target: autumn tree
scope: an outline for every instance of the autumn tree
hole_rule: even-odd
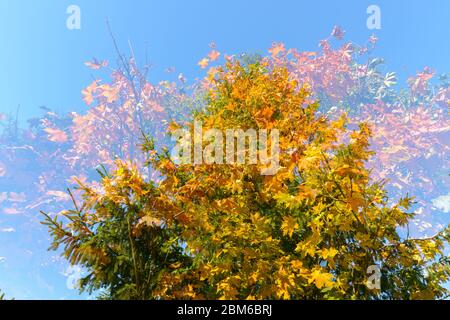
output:
[[[88,272],[78,285],[81,290],[90,292],[99,290],[101,299],[148,299],[154,297],[153,292],[158,284],[160,274],[173,263],[178,263],[190,258],[182,254],[182,249],[176,231],[179,227],[169,228],[151,218],[152,199],[158,191],[151,183],[147,183],[138,175],[136,167],[129,167],[118,161],[118,168],[110,175],[99,170],[102,180],[104,194],[96,193],[92,187],[88,187],[79,182],[83,193],[84,204],[78,206],[73,196],[74,209],[60,213],[69,221],[66,225],[44,213],[46,220],[44,224],[48,226],[54,239],[51,249],[64,245],[64,255],[71,264],[85,266]]]
[[[365,45],[343,41],[344,32],[340,27],[335,27],[329,37],[320,41],[318,52],[300,51],[294,48],[286,48],[284,44],[275,42],[269,50],[271,55],[266,58],[270,64],[287,68],[293,78],[310,87],[312,98],[320,100],[320,110],[331,117],[339,115],[342,110],[347,110],[350,122],[357,123],[369,120],[373,129],[370,141],[371,147],[376,153],[366,166],[372,169],[372,178],[389,179],[389,184],[386,188],[392,199],[398,200],[407,192],[415,195],[415,205],[413,209],[421,213],[411,223],[411,235],[434,234],[447,222],[444,213],[448,211],[441,203],[447,194],[449,160],[447,156],[448,150],[448,135],[450,128],[450,120],[448,109],[450,97],[449,75],[437,73],[428,67],[409,78],[405,87],[398,83],[395,72],[387,72],[383,57],[373,57],[375,47],[378,39],[374,36],[370,37]]]
[[[418,239],[408,237],[408,223],[415,215],[409,210],[413,199],[407,196],[393,205],[389,199],[383,181],[374,181],[365,165],[372,154],[369,147],[370,126],[362,122],[356,130],[348,130],[345,114],[334,121],[317,112],[318,103],[311,102],[309,91],[294,78],[286,68],[272,65],[263,60],[249,64],[241,63],[238,59],[228,58],[226,64],[209,73],[206,107],[193,113],[194,120],[203,122],[203,129],[279,130],[279,169],[271,175],[262,174],[267,164],[211,163],[177,163],[167,149],[158,150],[150,137],[144,137],[143,148],[148,155],[148,165],[159,174],[158,179],[145,179],[131,163],[119,162],[112,173],[101,172],[100,186],[80,183],[84,201],[72,210],[61,212],[62,219],[47,217],[45,222],[50,228],[54,240],[52,248],[63,247],[63,253],[72,263],[84,266],[89,274],[80,281],[81,289],[105,289],[105,297],[116,299],[419,299],[445,298],[449,293],[443,286],[450,276],[449,261],[443,250],[450,237],[447,228],[433,237]],[[380,289],[367,287],[368,269],[378,265],[381,271],[381,285]],[[169,135],[181,129],[194,133],[194,121],[170,124]],[[202,150],[212,142],[204,140]]]

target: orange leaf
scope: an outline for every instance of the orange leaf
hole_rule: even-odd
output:
[[[102,90],[102,96],[106,98],[108,103],[112,103],[117,100],[119,92],[119,88],[110,86],[108,85],[102,85],[97,88]]]
[[[286,51],[285,47],[283,43],[273,43],[272,47],[269,49],[269,53],[271,53],[272,57],[276,57],[279,53],[284,52]]]
[[[94,99],[93,95],[97,89],[98,87],[98,80],[94,80],[89,86],[82,90],[83,99],[87,105],[91,105]]]
[[[220,55],[220,53],[218,51],[214,50],[212,50],[208,55],[208,56],[210,60],[210,61],[214,61],[217,60]]]
[[[209,60],[208,58],[203,58],[203,59],[199,61],[198,65],[203,69],[204,69],[208,66]]]

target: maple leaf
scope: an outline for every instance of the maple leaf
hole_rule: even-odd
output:
[[[277,193],[274,197],[277,201],[279,203],[283,205],[287,208],[293,209],[298,207],[300,205],[301,201],[299,200],[302,200],[298,198],[293,195],[287,193],[279,192],[281,193]]]
[[[294,270],[301,270],[303,266],[303,263],[301,261],[297,260],[293,260],[292,262],[291,260],[291,265]]]
[[[207,58],[203,58],[203,59],[199,61],[198,65],[203,69],[204,69],[208,66],[209,62],[209,59]]]
[[[286,51],[285,46],[283,43],[273,43],[272,47],[268,50],[274,58],[280,53],[284,53]]]
[[[325,259],[334,258],[338,252],[339,251],[334,248],[331,248],[327,249],[322,249],[322,253],[321,253],[323,258]]]
[[[329,273],[325,272],[323,272],[319,269],[315,269],[311,274],[308,280],[308,283],[314,283],[317,288],[319,289],[331,287],[333,286],[333,275]]]
[[[291,238],[295,230],[299,226],[295,218],[291,216],[287,216],[283,218],[283,222],[282,223],[281,228],[283,235],[287,235]]]
[[[97,88],[101,91],[101,95],[106,98],[108,103],[112,103],[118,99],[119,93],[119,88],[115,86],[106,85],[102,85],[98,87]]]
[[[97,90],[99,81],[98,80],[94,80],[89,86],[82,90],[83,99],[87,105],[91,105],[94,99],[94,97],[93,95],[95,92]]]
[[[361,206],[363,206],[365,202],[363,198],[362,197],[357,195],[353,195],[353,196],[348,198],[347,201],[349,205],[353,211],[357,212]]]
[[[220,55],[220,53],[218,51],[214,50],[213,50],[208,54],[208,57],[210,61],[214,61],[217,60]]]

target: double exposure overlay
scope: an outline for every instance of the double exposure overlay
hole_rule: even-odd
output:
[[[445,1],[425,2],[349,1],[343,5],[320,0],[320,5],[301,1],[230,3],[226,5],[201,1],[137,1],[58,3],[43,0],[1,4],[0,11],[11,28],[4,60],[0,112],[0,297],[7,299],[295,299],[447,299],[450,293],[450,156],[450,90],[448,24],[450,6]],[[404,26],[414,19],[420,19],[422,26]]]

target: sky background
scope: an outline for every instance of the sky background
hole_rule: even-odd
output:
[[[148,60],[153,66],[149,75],[151,81],[169,80],[181,72],[190,80],[203,75],[197,64],[209,51],[208,43],[215,42],[219,51],[227,53],[266,53],[272,42],[284,42],[288,48],[294,47],[300,50],[315,51],[320,40],[328,37],[334,25],[340,25],[346,32],[345,40],[364,44],[373,32],[379,39],[375,55],[385,58],[387,71],[395,71],[399,76],[400,84],[405,84],[406,78],[429,65],[439,73],[449,73],[450,43],[450,0],[426,0],[366,1],[362,0],[328,1],[321,0],[307,1],[266,0],[250,1],[234,0],[220,1],[194,0],[188,1],[176,0],[152,1],[98,0],[94,1],[72,0],[0,0],[0,113],[15,112],[20,104],[19,115],[22,123],[31,117],[42,115],[42,105],[59,112],[87,110],[81,98],[81,90],[92,81],[93,71],[84,66],[84,62],[94,57],[109,60],[114,65],[116,54],[106,26],[108,19],[121,50],[128,54],[128,42],[132,43],[138,62],[143,62],[147,51]],[[74,271],[49,266],[56,257],[55,253],[46,253],[47,243],[38,243],[35,248],[13,246],[19,235],[18,230],[0,235],[0,276],[0,288],[16,298],[71,299],[80,297],[76,290],[69,289],[67,275]],[[381,30],[370,30],[366,27],[367,7],[373,3],[381,8]],[[72,3],[81,8],[81,30],[66,29],[67,8]],[[169,76],[164,70],[175,66],[175,73]],[[26,230],[22,230],[19,236],[26,237]]]

